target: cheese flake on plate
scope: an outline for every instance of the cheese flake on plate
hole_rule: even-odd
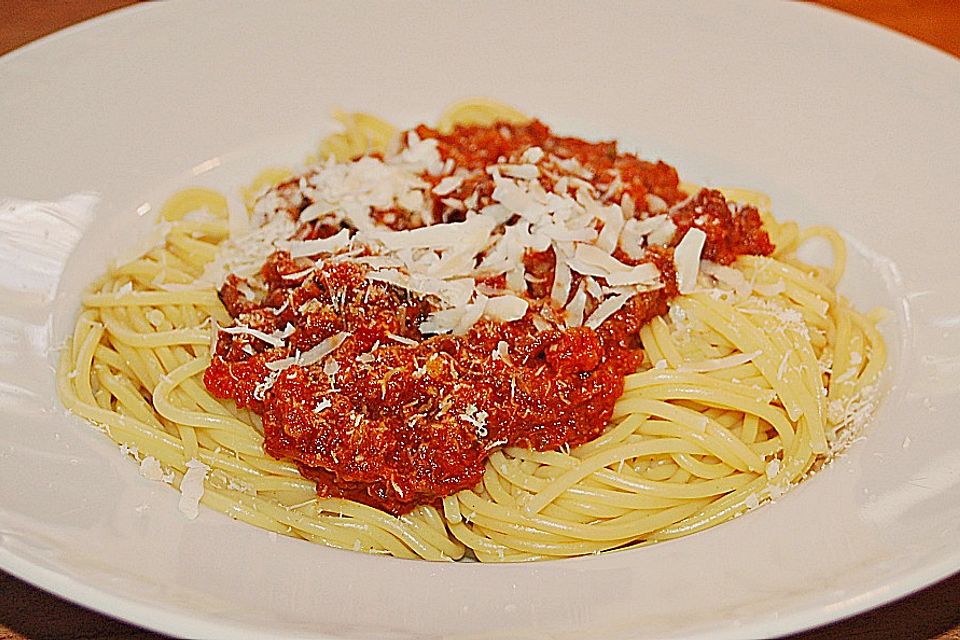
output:
[[[676,247],[674,251],[674,260],[676,267],[678,287],[681,294],[689,293],[694,290],[700,266],[700,259],[706,238],[706,234],[702,230],[695,228],[690,228]]]
[[[181,494],[178,507],[181,512],[191,520],[197,518],[199,511],[199,504],[204,492],[204,481],[210,467],[196,459],[192,459],[186,463],[187,470],[181,481],[180,490]]]

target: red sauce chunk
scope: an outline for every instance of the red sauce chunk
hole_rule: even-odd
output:
[[[254,283],[229,275],[219,294],[240,331],[221,332],[204,382],[213,395],[247,406],[263,418],[264,449],[275,458],[294,461],[304,477],[316,481],[319,495],[348,498],[399,515],[421,505],[437,505],[442,497],[479,485],[488,455],[499,447],[516,446],[544,451],[576,446],[596,438],[606,428],[627,376],[642,363],[638,331],[648,320],[667,311],[669,299],[678,295],[672,249],[692,226],[707,234],[702,258],[728,264],[743,254],[768,255],[773,249],[755,208],[729,206],[720,192],[704,190],[690,198],[679,190],[676,170],[662,163],[650,163],[618,151],[615,142],[595,143],[555,136],[540,121],[522,125],[462,126],[445,135],[421,125],[415,131],[421,140],[435,139],[441,159],[470,171],[461,184],[441,197],[430,192],[434,221],[458,221],[466,217],[456,203],[474,197],[479,211],[497,187],[486,168],[499,162],[521,162],[524,151],[537,146],[557,164],[575,158],[577,171],[598,190],[632,198],[637,220],[651,216],[651,203],[666,212],[676,229],[669,241],[637,252],[613,251],[613,257],[630,266],[651,263],[660,271],[661,285],[638,293],[596,327],[546,323],[537,318],[558,316],[550,297],[557,271],[555,250],[524,252],[527,312],[519,319],[501,323],[482,317],[461,333],[424,334],[420,327],[437,308],[437,301],[386,281],[367,278],[373,270],[366,248],[355,249],[347,259],[312,261],[278,249],[267,257]],[[396,230],[417,228],[424,223],[399,206],[371,213],[377,225]],[[328,238],[347,226],[314,221],[301,223],[297,238]],[[478,281],[488,291],[503,290],[508,273]],[[548,191],[558,185],[562,172],[542,171],[539,180]],[[571,304],[586,276],[574,272],[566,301]],[[588,317],[600,303],[587,296],[583,317]],[[421,178],[433,187],[441,177],[424,172]],[[314,363],[303,360],[310,353],[322,355]],[[304,205],[300,204],[289,213],[296,219]]]

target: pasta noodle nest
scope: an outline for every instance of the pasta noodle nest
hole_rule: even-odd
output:
[[[87,292],[73,333],[62,352],[57,376],[59,395],[67,409],[99,426],[139,462],[142,474],[165,480],[183,491],[200,476],[203,505],[268,531],[344,549],[431,560],[522,561],[575,556],[654,543],[702,531],[776,498],[823,464],[861,430],[879,400],[878,381],[885,362],[884,343],[875,325],[881,313],[860,314],[835,290],[845,266],[845,243],[834,229],[777,222],[765,194],[739,189],[722,190],[729,199],[757,205],[776,250],[772,256],[742,256],[709,286],[674,299],[669,313],[643,326],[640,336],[645,356],[642,369],[628,376],[607,430],[599,438],[572,450],[541,452],[510,447],[491,454],[480,485],[398,517],[352,501],[320,497],[292,463],[271,458],[263,450],[259,417],[210,395],[201,378],[210,360],[211,330],[233,323],[212,286],[195,283],[231,231],[227,199],[207,189],[187,189],[171,197],[160,214],[170,225],[165,242],[129,263],[116,266]],[[370,115],[337,113],[345,131],[322,142],[317,158],[345,159],[389,146],[397,129]],[[487,99],[454,104],[438,121],[441,131],[458,124],[524,120],[524,114]],[[835,259],[829,268],[808,264],[797,258],[797,248],[815,236],[829,241]],[[242,194],[249,207],[263,189],[292,175],[288,169],[269,169]]]

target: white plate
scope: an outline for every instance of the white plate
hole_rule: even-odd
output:
[[[960,569],[960,297],[957,293],[960,173],[960,65],[957,60],[873,26],[795,3],[543,4],[368,4],[210,2],[144,4],[70,29],[0,59],[0,196],[49,201],[89,190],[100,194],[100,204],[86,214],[82,197],[69,208],[0,209],[0,567],[66,598],[151,628],[190,636],[258,637],[268,633],[329,638],[736,637],[780,634],[831,621],[889,601]],[[450,100],[479,94],[506,100],[572,134],[620,138],[677,165],[690,180],[761,187],[773,195],[780,217],[835,224],[850,237],[854,251],[844,289],[859,305],[886,304],[893,312],[883,327],[892,351],[888,396],[868,433],[844,457],[775,504],[707,532],[642,550],[532,565],[429,564],[364,556],[282,539],[206,510],[192,523],[178,514],[175,491],[143,479],[104,437],[58,410],[49,351],[70,330],[80,289],[138,233],[136,209],[185,184],[240,185],[263,163],[297,161],[318,141],[331,106],[370,110],[405,125],[433,119]]]

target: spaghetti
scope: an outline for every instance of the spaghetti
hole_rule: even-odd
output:
[[[195,501],[264,529],[332,546],[409,558],[517,561],[581,555],[666,540],[706,529],[777,497],[822,464],[860,430],[878,401],[877,383],[886,357],[874,314],[861,315],[835,290],[845,264],[844,242],[833,229],[776,222],[764,195],[736,189],[715,195],[661,178],[673,171],[615,155],[615,177],[598,190],[582,164],[572,167],[569,157],[588,158],[599,146],[565,138],[551,148],[571,150],[568,158],[522,148],[522,162],[486,157],[475,174],[454,175],[452,166],[469,167],[475,156],[458,155],[455,136],[472,126],[474,134],[531,131],[523,114],[488,101],[466,101],[447,110],[435,130],[422,127],[396,149],[397,130],[370,115],[338,114],[345,130],[321,144],[319,169],[293,177],[291,172],[271,170],[242,195],[253,212],[254,231],[238,237],[248,223],[216,192],[191,188],[171,198],[160,214],[168,228],[164,243],[108,273],[83,297],[84,306],[58,367],[58,390],[65,407],[96,424],[139,461],[141,474],[179,487],[183,512],[195,517]],[[310,467],[294,452],[276,457],[264,452],[272,433],[291,437],[292,427],[264,409],[281,377],[312,369],[329,377],[324,396],[311,397],[311,412],[343,419],[330,404],[354,361],[410,352],[413,364],[429,332],[475,344],[477,327],[553,323],[599,329],[624,314],[625,301],[655,297],[665,305],[670,287],[669,313],[655,313],[625,344],[638,350],[605,413],[594,406],[579,422],[589,426],[582,438],[545,435],[497,438],[497,416],[452,394],[461,428],[454,441],[489,442],[466,485],[408,500],[403,482],[345,481],[330,466]],[[584,210],[600,205],[593,222],[576,233],[618,257],[585,264],[591,252],[565,254],[558,243],[550,264],[567,260],[573,269],[544,272],[527,259],[516,283],[516,262],[459,299],[444,285],[424,292],[392,275],[376,284],[391,306],[421,305],[414,314],[424,335],[393,333],[393,352],[330,329],[298,350],[288,343],[307,326],[281,322],[297,291],[341,256],[363,263],[362,278],[387,272],[416,275],[409,246],[387,247],[402,233],[432,227],[457,228],[456,242],[429,250],[451,265],[476,219],[465,211],[492,205],[512,184],[533,190],[550,170],[552,195],[569,192]],[[305,185],[366,162],[392,181],[407,175],[387,172],[390,157],[414,163],[423,140],[433,140],[446,153],[447,167],[422,170],[437,207],[427,210],[436,220],[409,220],[403,207],[373,207],[369,230],[349,217],[350,203],[297,202],[298,224],[278,214]],[[757,243],[757,230],[702,239],[693,260],[682,260],[691,234],[711,196],[738,213],[757,211],[770,247]],[[814,236],[829,240],[835,259],[830,268],[805,264],[796,250]],[[519,342],[497,338],[482,368],[509,371]],[[469,256],[469,269],[496,254],[508,233],[490,232]],[[257,361],[257,375],[232,375],[226,387],[210,377],[217,367]],[[279,247],[288,252],[289,268],[275,261],[275,287],[258,281],[266,258]],[[355,234],[365,231],[383,244],[378,251],[356,250]],[[634,190],[631,174],[648,169],[646,195]],[[627,241],[650,247],[653,254],[622,251]],[[619,221],[601,209],[617,198]],[[300,256],[326,256],[304,271]],[[249,305],[278,291],[275,305]],[[487,193],[476,175],[494,175]],[[574,370],[564,386],[585,378]],[[471,188],[487,200],[470,203]],[[603,229],[616,226],[612,246]],[[514,199],[511,217],[526,205]],[[552,327],[526,328],[533,336]],[[483,308],[469,316],[482,296]]]

